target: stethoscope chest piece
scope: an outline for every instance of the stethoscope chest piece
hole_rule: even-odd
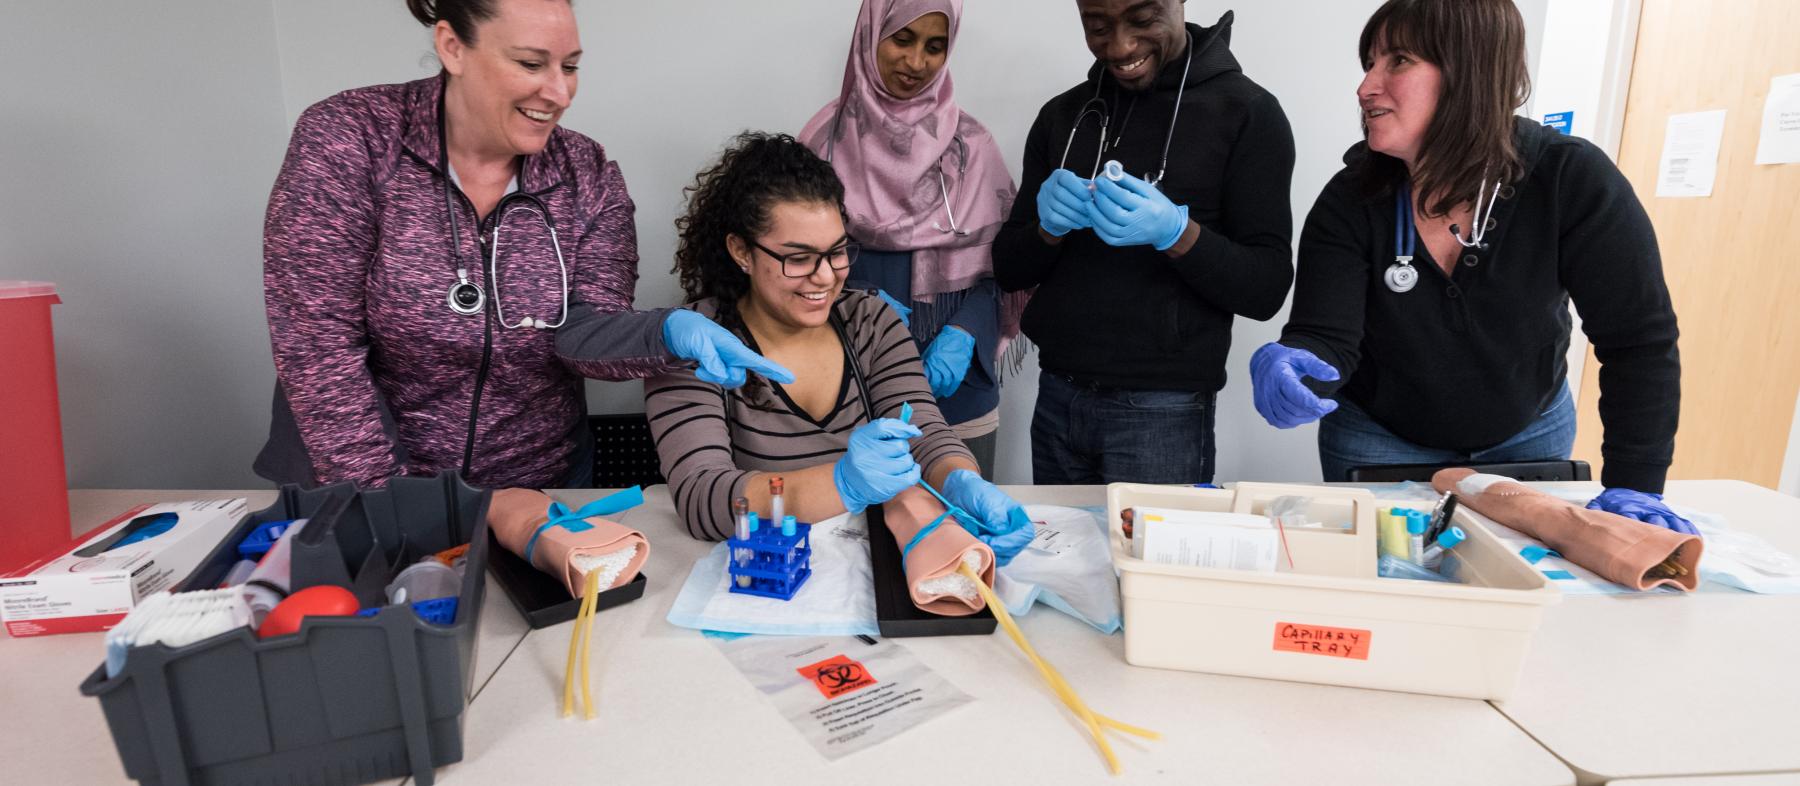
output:
[[[1405,293],[1410,291],[1416,286],[1419,276],[1417,269],[1413,267],[1409,258],[1397,258],[1396,262],[1389,266],[1385,272],[1384,277],[1387,288],[1396,293]]]
[[[450,286],[447,293],[447,305],[455,313],[465,316],[469,316],[481,313],[485,304],[485,294],[481,288],[469,281],[466,270],[458,270],[458,281]]]
[[[1410,291],[1418,284],[1419,275],[1418,270],[1412,264],[1415,254],[1416,232],[1410,196],[1410,184],[1402,184],[1396,193],[1395,220],[1395,260],[1384,272],[1384,283],[1394,293],[1405,293]]]

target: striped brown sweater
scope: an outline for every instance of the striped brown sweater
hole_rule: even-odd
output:
[[[789,400],[779,386],[764,380],[727,393],[718,386],[700,381],[687,368],[646,381],[646,409],[661,461],[677,509],[693,537],[712,540],[727,538],[731,531],[730,501],[744,493],[751,472],[791,471],[837,460],[845,452],[851,430],[869,420],[851,371],[846,367],[835,408],[818,422]],[[915,459],[927,472],[938,461],[953,455],[974,459],[944,421],[933,399],[911,336],[892,310],[878,297],[847,289],[835,303],[857,362],[867,381],[875,417],[897,417],[902,403],[910,402],[914,410],[912,421],[924,434],[911,442]],[[710,318],[717,312],[712,301],[702,301],[693,308]]]

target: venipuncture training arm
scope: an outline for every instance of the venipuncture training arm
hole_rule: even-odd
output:
[[[1625,176],[1596,148],[1588,147],[1572,158],[1563,175],[1565,200],[1559,257],[1564,286],[1570,294],[1600,363],[1598,411],[1603,425],[1603,485],[1660,494],[1672,456],[1679,415],[1680,387],[1679,331],[1665,281],[1653,227]]]
[[[572,278],[568,319],[556,332],[556,349],[559,360],[572,371],[585,377],[610,380],[639,379],[672,369],[673,359],[663,340],[663,325],[670,310],[637,312],[632,307],[639,262],[634,221],[635,209],[617,162],[606,161],[601,172],[602,206],[570,248],[564,249]]]
[[[1218,226],[1204,225],[1190,250],[1169,263],[1197,295],[1220,310],[1258,320],[1269,320],[1281,309],[1293,279],[1290,189],[1295,153],[1292,133],[1283,111],[1272,96],[1264,95],[1250,112],[1232,150],[1223,177],[1221,196],[1224,213]]]
[[[1036,195],[1057,166],[1048,149],[1048,122],[1041,112],[1028,134],[1022,168],[1019,198],[1014,200],[1010,214],[997,234],[992,247],[995,278],[1002,290],[1010,292],[1032,288],[1046,281],[1063,254],[1060,245],[1046,241],[1041,232]]]
[[[332,142],[360,122],[343,103],[325,102],[309,109],[300,116],[270,199],[265,225],[264,262],[265,297],[275,367],[319,483],[350,481],[375,486],[402,471],[397,444],[381,423],[382,399],[367,363],[370,339],[366,331],[366,290],[378,233],[367,174],[371,167],[366,147]]]

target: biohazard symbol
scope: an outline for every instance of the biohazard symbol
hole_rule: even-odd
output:
[[[811,680],[825,698],[832,699],[878,683],[862,664],[843,655],[839,655],[832,658],[802,667],[796,670],[802,677]]]

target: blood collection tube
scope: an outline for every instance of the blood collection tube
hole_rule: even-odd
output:
[[[778,524],[784,520],[785,511],[784,496],[784,479],[778,476],[770,479],[769,484],[769,490],[771,497],[770,523]]]

